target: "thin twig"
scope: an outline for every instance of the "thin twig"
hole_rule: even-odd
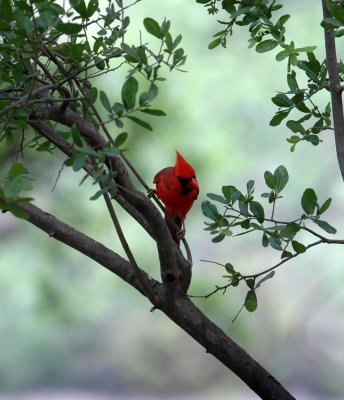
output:
[[[104,185],[99,181],[100,188],[104,191],[103,196],[110,215],[122,247],[124,250],[133,269],[135,275],[137,279],[141,286],[144,293],[154,306],[155,308],[159,308],[159,301],[154,295],[148,288],[144,280],[140,269],[139,268],[127,242],[120,224],[113,206],[108,192],[103,190],[106,190]]]
[[[243,275],[238,273],[236,283],[248,279],[255,279],[272,271],[276,269],[288,261],[303,253],[295,253],[290,256],[285,258],[276,264],[258,273],[254,274]],[[225,292],[229,287],[234,286],[232,282],[222,286],[215,285],[215,289],[207,294],[203,295],[189,295],[190,297],[207,299],[208,298],[220,291]],[[321,239],[306,246],[306,251],[312,247],[316,246],[320,244],[344,244],[344,240],[340,240],[330,239],[323,237]],[[216,264],[222,267],[226,266],[217,262],[206,260],[200,260],[202,261],[211,263]],[[315,235],[320,237],[322,235]]]

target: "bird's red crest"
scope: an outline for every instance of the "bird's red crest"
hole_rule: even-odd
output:
[[[186,178],[191,178],[195,176],[195,171],[193,167],[186,161],[178,151],[176,151],[177,155],[175,167],[175,175],[179,177]]]

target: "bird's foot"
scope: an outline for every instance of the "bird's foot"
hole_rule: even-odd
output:
[[[154,189],[151,189],[147,190],[147,196],[148,198],[152,198],[156,193],[156,190]]]
[[[185,228],[184,228],[180,229],[180,230],[176,232],[176,237],[178,240],[182,240],[185,236],[186,230],[185,232]]]

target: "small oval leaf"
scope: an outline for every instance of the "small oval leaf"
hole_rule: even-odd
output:
[[[246,310],[250,312],[254,312],[257,308],[258,303],[257,302],[257,298],[256,294],[254,290],[249,290],[247,293],[245,300],[245,306]]]
[[[268,39],[257,44],[256,49],[256,50],[258,53],[262,53],[267,52],[272,50],[278,46],[278,42],[275,40]]]

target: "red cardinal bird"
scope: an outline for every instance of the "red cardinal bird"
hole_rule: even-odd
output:
[[[165,219],[174,241],[179,244],[181,238],[185,232],[185,227],[184,222],[187,214],[191,208],[199,193],[199,186],[195,176],[195,169],[183,158],[181,154],[177,151],[176,163],[174,167],[168,167],[163,169],[155,175],[153,182],[156,184],[156,188],[155,192],[165,205],[166,212]]]

